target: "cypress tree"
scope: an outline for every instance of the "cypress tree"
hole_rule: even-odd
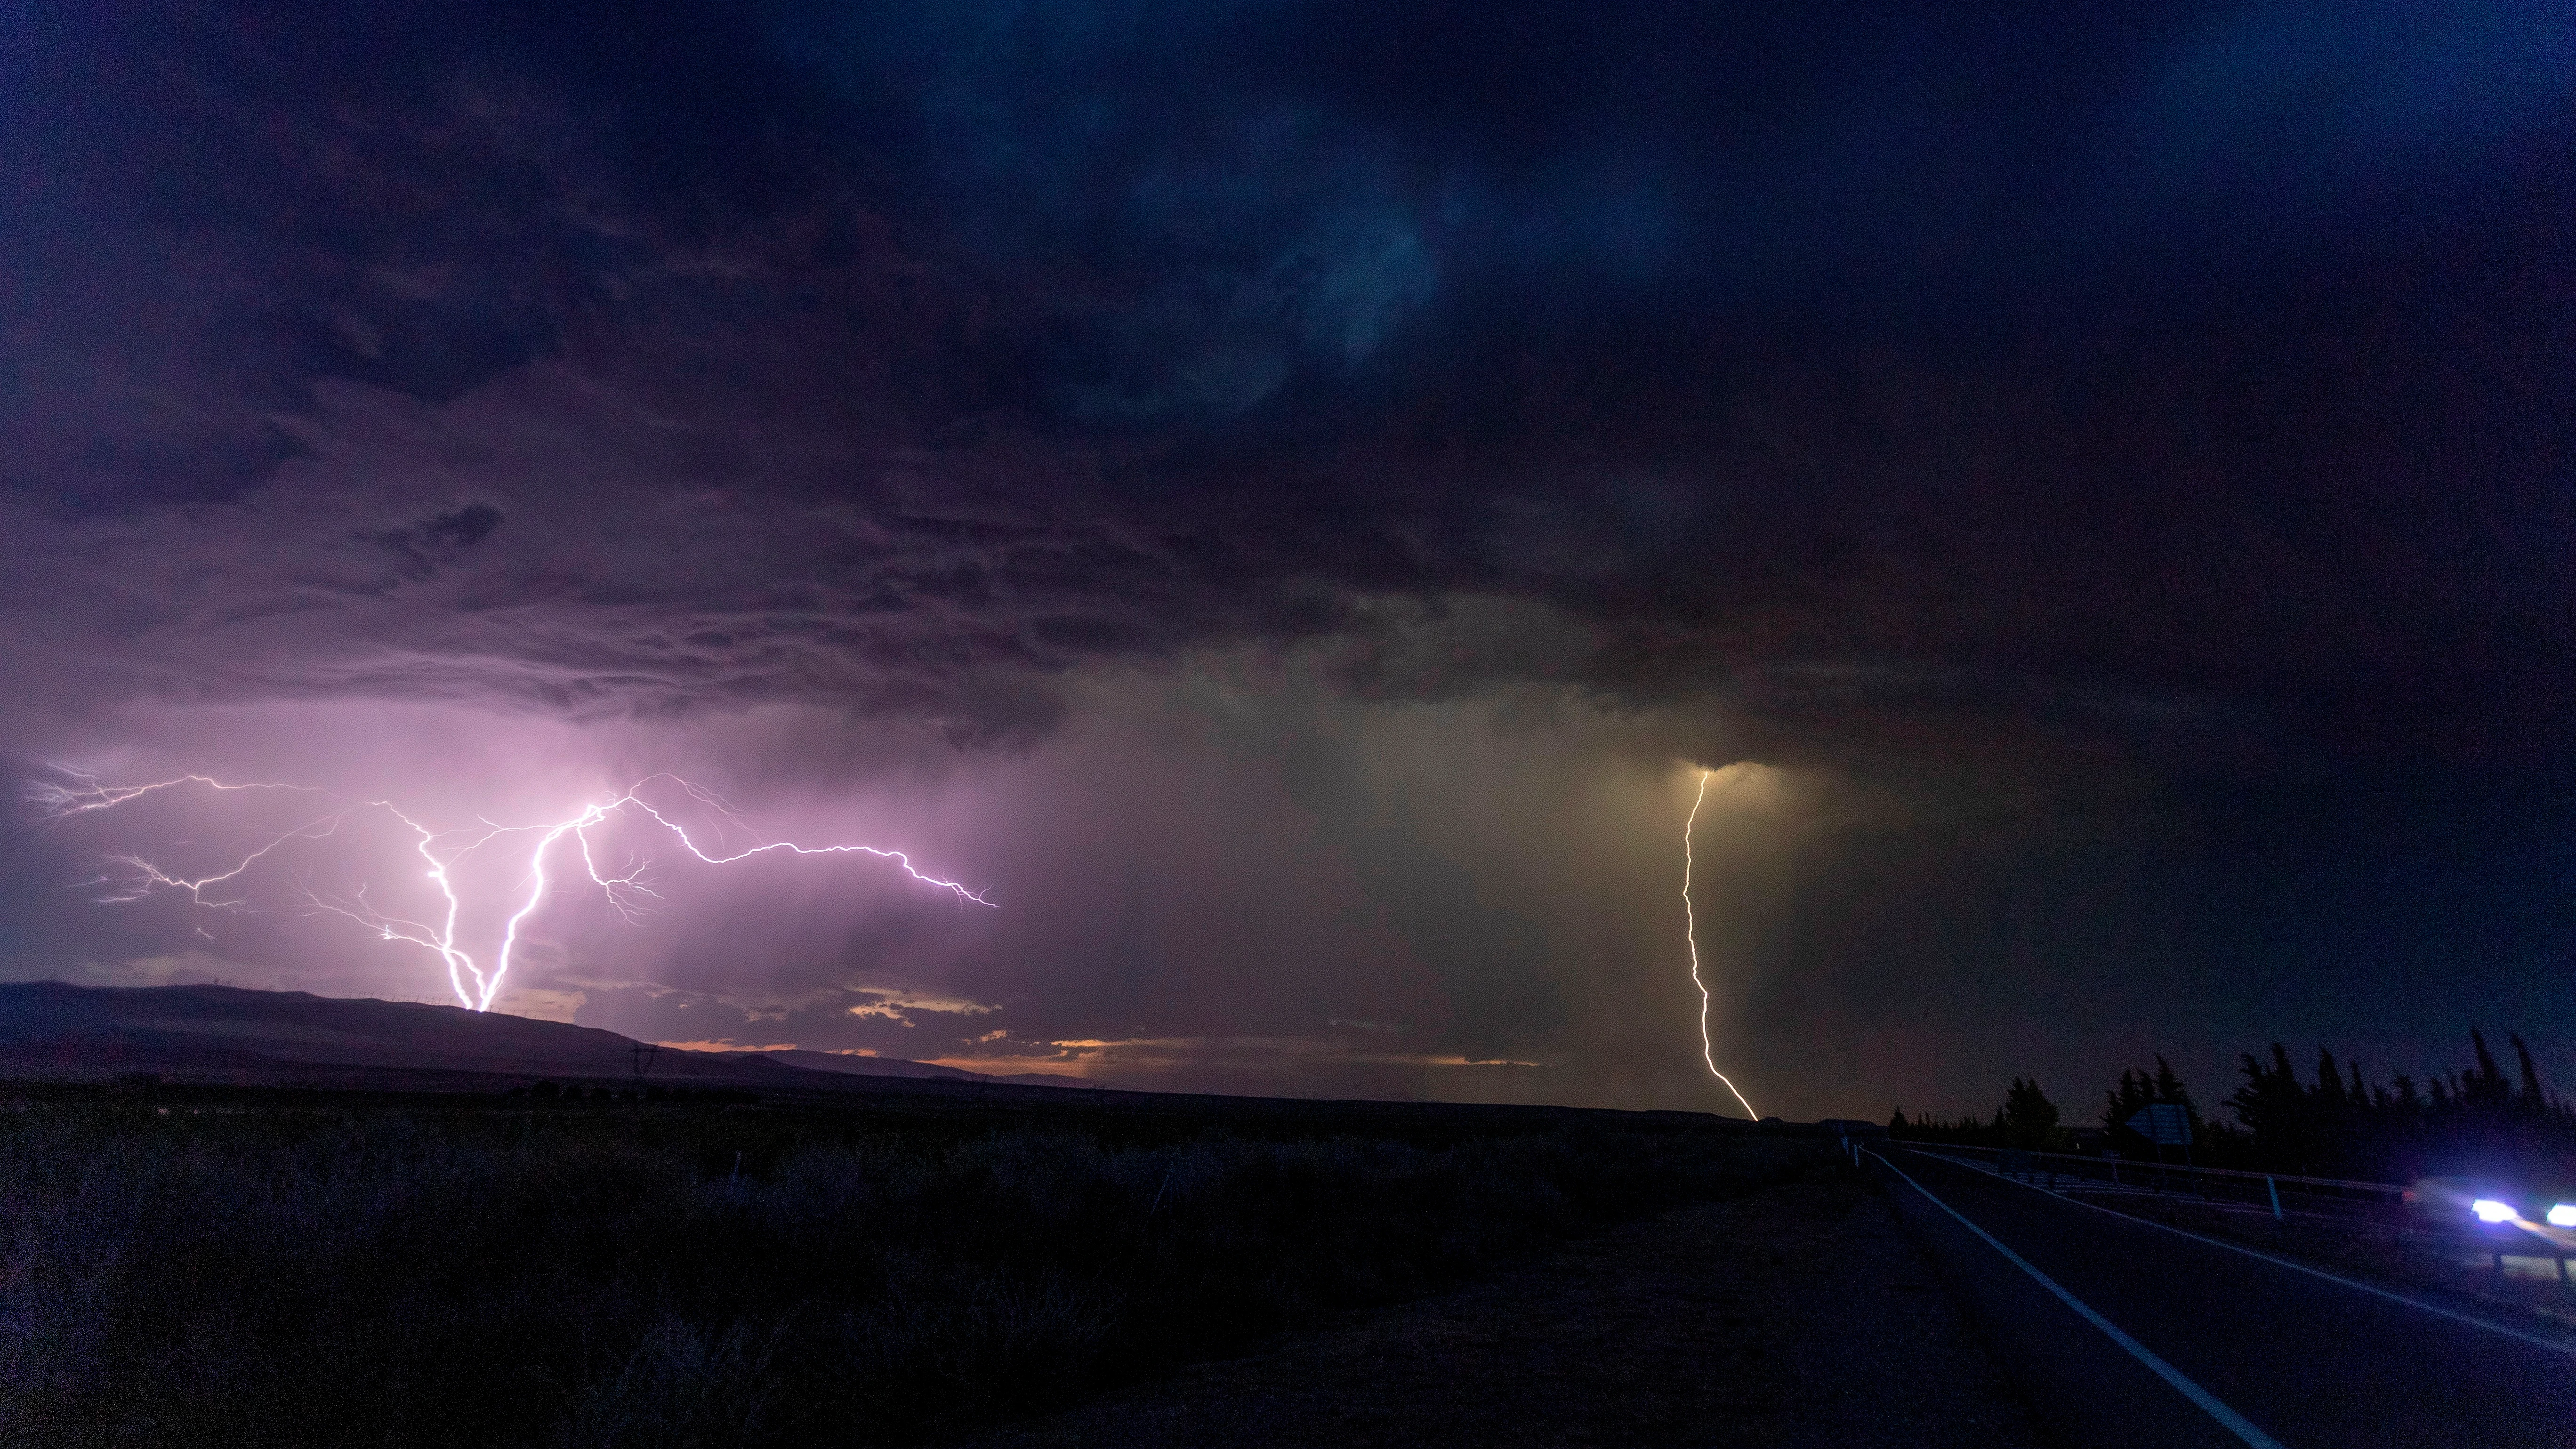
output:
[[[2345,1091],[2337,1063],[2330,1050],[2321,1046],[2319,1051],[2318,1078],[2316,1093],[2320,1105],[2329,1109],[2339,1109],[2345,1105]]]
[[[2162,1054],[2157,1054],[2154,1084],[2154,1100],[2182,1106],[2194,1137],[2198,1138],[2203,1132],[2203,1121],[2187,1088]],[[2141,1082],[2144,1086],[2145,1073],[2140,1072]]]
[[[2467,1076],[2462,1094],[2469,1101],[2484,1105],[2506,1105],[2510,1100],[2511,1094],[2500,1069],[2478,1029],[2472,1028],[2470,1032],[2477,1064]]]
[[[2519,1105],[2526,1111],[2537,1112],[2547,1109],[2547,1098],[2527,1045],[2518,1035],[2509,1035],[2509,1040],[2518,1058],[2521,1086]]]
[[[2312,1096],[2299,1080],[2282,1043],[2272,1043],[2272,1063],[2268,1068],[2249,1053],[2241,1057],[2241,1070],[2247,1081],[2228,1100],[2239,1121],[2253,1132],[2257,1151],[2267,1160],[2283,1168],[2305,1172],[2311,1153]]]
[[[2103,1124],[2106,1129],[2121,1130],[2138,1109],[2156,1100],[2155,1089],[2147,1074],[2140,1070],[2123,1069],[2116,1089],[2106,1092]]]
[[[2004,1102],[1997,1112],[1995,1126],[2006,1134],[2010,1145],[2035,1150],[2044,1150],[2053,1144],[2053,1134],[2060,1121],[2060,1110],[2047,1099],[2036,1081],[2015,1078]]]

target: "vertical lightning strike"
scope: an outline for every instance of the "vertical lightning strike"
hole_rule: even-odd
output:
[[[233,883],[272,852],[296,839],[317,840],[331,836],[353,810],[382,810],[414,834],[416,850],[445,905],[439,925],[385,914],[374,907],[363,884],[346,899],[329,899],[304,889],[307,905],[360,922],[385,941],[406,941],[437,953],[461,1005],[488,1011],[509,972],[522,928],[552,893],[547,856],[568,834],[576,841],[587,878],[622,917],[633,922],[643,908],[638,898],[659,898],[644,882],[642,861],[615,875],[604,874],[588,832],[630,806],[670,832],[693,857],[716,866],[779,850],[797,855],[861,854],[893,862],[914,880],[947,890],[963,901],[990,907],[993,903],[960,883],[925,874],[901,851],[856,844],[809,846],[768,841],[730,854],[710,853],[685,828],[639,796],[644,787],[664,780],[738,826],[743,817],[719,796],[677,776],[658,774],[638,782],[616,798],[584,807],[565,820],[530,826],[502,826],[483,820],[481,831],[434,831],[388,800],[339,800],[339,808],[278,835],[219,873],[193,879],[172,875],[137,854],[111,857],[132,872],[131,882],[100,898],[105,903],[135,902],[162,890],[184,891],[195,904],[221,909],[243,908],[243,899],[207,899],[208,889]],[[488,970],[457,942],[464,902],[451,871],[461,860],[504,836],[536,836],[527,860],[524,896],[504,924],[501,942]],[[197,774],[136,786],[102,786],[91,776],[65,771],[73,783],[38,782],[28,786],[27,797],[48,820],[105,810],[154,792],[195,783],[216,791],[278,789],[323,793],[310,786],[227,783]]]
[[[1735,1097],[1752,1119],[1759,1121],[1759,1115],[1732,1081],[1715,1066],[1708,1022],[1711,1005],[1711,993],[1703,978],[1696,945],[1695,915],[1690,894],[1693,868],[1692,837],[1696,821],[1712,771],[1703,769],[1683,835],[1685,866],[1682,894],[1692,979],[1702,998],[1699,1021],[1704,1061],[1710,1071]]]

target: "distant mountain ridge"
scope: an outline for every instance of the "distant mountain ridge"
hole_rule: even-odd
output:
[[[927,1079],[1028,1081],[1026,1076],[1001,1077],[912,1060],[807,1049],[781,1048],[709,1053],[731,1059],[755,1059],[777,1062],[807,1070],[846,1074]],[[1062,1084],[1079,1084],[1072,1078],[1037,1079]]]
[[[357,1074],[469,1074],[530,1078],[629,1079],[640,1073],[658,1083],[829,1088],[835,1076],[1069,1087],[1092,1085],[1072,1078],[1023,1075],[997,1078],[927,1063],[806,1050],[712,1052],[653,1046],[603,1029],[425,1003],[335,998],[209,985],[120,988],[39,982],[0,984],[0,1078],[102,1081],[144,1072],[179,1080],[338,1082]]]

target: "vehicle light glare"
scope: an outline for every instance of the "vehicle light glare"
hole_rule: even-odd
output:
[[[2510,1204],[2495,1199],[2478,1199],[2472,1203],[2471,1210],[2480,1221],[2487,1223],[2500,1223],[2510,1221],[2517,1215]]]
[[[2561,1203],[2552,1206],[2548,1212],[2546,1220],[2551,1226],[2558,1227],[2576,1228],[2576,1204]]]

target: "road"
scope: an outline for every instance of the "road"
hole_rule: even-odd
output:
[[[2025,1382],[2042,1417],[2074,1444],[2210,1446],[2214,1449],[2436,1446],[2487,1449],[2576,1446],[2576,1350],[2487,1318],[2471,1322],[2432,1303],[2396,1297],[2077,1202],[1922,1153],[1893,1149],[1875,1160],[1907,1225],[1971,1302],[2005,1360]]]

